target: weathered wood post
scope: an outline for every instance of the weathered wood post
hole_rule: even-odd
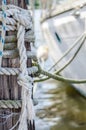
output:
[[[2,77],[0,74],[0,130],[9,130],[15,125],[19,118],[21,107],[21,103],[19,102],[21,99],[21,88],[17,83],[17,77],[15,76],[9,76],[3,75]],[[19,66],[19,57],[15,56],[13,58],[9,58],[9,56],[3,56],[2,62],[2,66],[4,67],[8,67],[9,69],[9,67],[18,68]],[[14,43],[14,45],[13,49],[17,50],[16,49],[16,39],[13,40],[15,41],[11,41],[11,37],[16,36],[16,32],[12,31],[8,32],[6,32],[6,39],[5,44],[8,45],[8,41],[10,41],[10,43]],[[23,8],[26,8],[26,5],[25,0],[7,0],[7,4],[13,4]],[[30,41],[26,42],[26,46],[27,50],[31,51],[30,50],[30,42],[28,42]],[[31,59],[28,58],[27,66],[30,67],[31,65]],[[6,48],[4,47],[4,51],[6,52],[8,50],[5,50]],[[0,0],[0,6],[2,2],[2,1],[3,0]],[[10,101],[12,104],[10,107]],[[16,128],[13,130],[17,130],[17,126]],[[9,102],[4,102],[7,101]],[[9,107],[6,106],[8,106],[9,104]],[[15,102],[13,102],[14,100]],[[16,102],[16,104],[14,103]]]

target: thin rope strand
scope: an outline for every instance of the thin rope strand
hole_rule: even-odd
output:
[[[69,49],[65,52],[64,53],[60,59],[47,71],[53,70],[51,69],[54,68],[64,57],[70,53],[70,50],[71,52],[73,48],[74,50],[74,48],[79,42],[85,34],[85,31],[74,43]]]

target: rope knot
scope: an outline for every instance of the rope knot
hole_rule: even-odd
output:
[[[25,27],[25,29],[32,29],[32,20],[30,15],[23,11],[18,12],[20,13],[15,13],[13,17],[14,17],[15,20]]]
[[[27,67],[27,57],[25,43],[25,32],[30,31],[28,30],[32,30],[32,19],[30,14],[29,11],[22,9],[18,7],[11,5],[13,6],[7,6],[6,9],[6,13],[5,13],[7,16],[6,21],[3,14],[3,18],[5,19],[2,19],[4,24],[3,28],[2,28],[4,33],[1,33],[5,35],[5,29],[7,31],[11,30],[12,31],[17,30],[17,47],[19,51],[20,64],[20,68],[21,72],[18,77],[18,81],[17,81],[20,86],[22,87],[21,92],[22,104],[22,108],[21,113],[20,122],[18,130],[26,130],[28,129],[28,125],[29,123],[29,128],[30,130],[35,129],[34,126],[34,121],[35,115],[33,106],[32,97],[31,98],[32,94],[33,80],[28,74]],[[6,29],[5,28],[5,24],[6,26],[7,24]],[[3,39],[5,38],[3,37],[2,37]]]
[[[33,84],[33,81],[31,77],[27,75],[25,75],[22,73],[20,73],[17,79],[18,84],[21,86],[22,86],[30,92],[28,93],[31,93]]]

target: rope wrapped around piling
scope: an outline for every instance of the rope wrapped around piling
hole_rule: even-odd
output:
[[[8,76],[13,75],[19,75],[21,72],[20,68],[13,68],[1,67],[0,70],[0,75],[10,75]],[[27,68],[28,74],[29,75],[33,74],[31,75],[33,75],[38,72],[38,67],[34,66],[32,67]]]
[[[25,31],[29,30],[33,30],[32,19],[29,11],[20,8],[12,5],[7,5],[6,10],[6,31],[17,31],[17,46],[19,54],[20,60],[20,69],[10,69],[3,68],[0,69],[2,74],[3,74],[3,70],[7,75],[13,74],[12,75],[18,74],[17,82],[22,88],[21,97],[22,95],[22,105],[21,114],[19,120],[19,126],[18,130],[28,130],[28,126],[30,130],[35,130],[35,126],[34,122],[35,114],[33,106],[33,102],[31,97],[32,97],[33,78],[32,77],[28,75],[27,64],[27,57],[26,48],[24,43],[25,39]],[[36,66],[33,70],[33,68],[29,69],[29,74],[35,73],[33,72],[38,70],[37,69]],[[3,23],[3,20],[1,16],[0,19]],[[30,56],[31,57],[33,57],[32,53]],[[8,71],[9,70],[9,73]]]

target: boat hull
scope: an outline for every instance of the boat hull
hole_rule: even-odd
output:
[[[65,52],[68,48],[70,48],[73,43],[84,33],[85,29],[85,19],[86,13],[85,11],[80,13],[80,16],[77,17],[69,14],[65,14],[60,17],[61,16],[52,17],[54,18],[49,19],[42,23],[42,25],[41,25],[44,36],[44,38],[49,47],[51,56],[53,59],[55,64]],[[81,49],[78,54],[68,67],[67,67],[60,73],[64,76],[68,78],[75,79],[86,79],[86,48],[86,44],[85,41]],[[80,43],[78,43],[76,47],[58,64],[57,69],[59,66],[59,68],[63,66],[71,57],[75,53],[77,49],[80,45]],[[72,84],[76,90],[77,89],[85,98],[86,96],[86,84],[81,84],[75,85],[77,84]]]

